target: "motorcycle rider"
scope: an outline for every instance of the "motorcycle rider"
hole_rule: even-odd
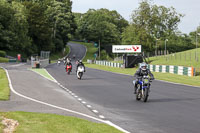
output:
[[[77,72],[79,66],[83,66],[84,68],[84,73],[86,71],[85,68],[84,64],[83,64],[82,60],[78,60],[77,62],[77,66],[76,71]]]
[[[66,63],[65,61],[66,65],[66,69],[68,65],[69,67],[71,65],[72,66],[71,60],[68,58],[66,58]],[[72,67],[71,70],[72,72]]]
[[[57,65],[60,65],[61,61],[60,57],[57,62]]]
[[[136,72],[134,75],[135,80],[133,80],[134,88],[134,94],[136,94],[136,93],[138,82],[143,76],[148,76],[149,75],[150,76],[150,80],[154,80],[154,76],[151,72],[147,67],[147,64],[143,62],[140,67]]]

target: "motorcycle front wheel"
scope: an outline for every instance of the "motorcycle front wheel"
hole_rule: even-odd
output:
[[[143,97],[143,102],[147,102],[149,94],[149,88],[145,88],[144,90]]]
[[[137,87],[136,94],[136,99],[137,101],[141,100],[141,92],[139,84]]]

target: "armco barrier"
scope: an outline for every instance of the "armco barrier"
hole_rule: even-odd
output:
[[[32,68],[36,68],[36,65],[39,64],[41,65],[38,65],[42,68],[47,66],[48,64],[49,66],[49,59],[41,59],[43,60],[35,61],[31,61],[31,64]]]
[[[17,62],[17,60],[15,59],[9,59],[9,62]]]
[[[105,61],[101,61],[97,60],[95,61],[94,62],[94,63],[98,65],[102,65],[112,67],[123,68],[124,66],[124,65],[120,63],[116,63]],[[92,64],[93,63],[91,60],[87,60],[88,63]]]
[[[149,67],[150,71],[156,72],[169,73],[181,75],[191,76],[195,76],[195,68],[191,67],[178,66],[166,65],[152,65],[148,64],[148,69]]]

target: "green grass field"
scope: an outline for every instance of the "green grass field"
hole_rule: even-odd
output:
[[[10,90],[7,77],[6,74],[6,72],[2,69],[0,67],[0,100],[8,100],[10,95]]]
[[[9,59],[7,58],[0,57],[0,63],[4,63],[9,62]]]
[[[2,121],[2,116],[11,119],[16,120],[20,123],[15,132],[16,133],[121,133],[121,132],[114,128],[105,124],[100,123],[96,123],[81,119],[73,117],[57,115],[53,114],[32,113],[25,112],[0,112],[0,121]],[[3,126],[0,122],[0,132],[2,132],[3,128]]]
[[[168,56],[161,56],[153,57],[149,58],[150,64],[159,65],[169,65],[182,66],[186,66],[191,67],[191,66],[196,68],[200,68],[200,48],[196,49],[194,49],[190,50],[177,53],[166,55]],[[198,60],[199,61],[195,60],[195,52],[197,52],[197,54]]]
[[[72,41],[70,42],[75,43],[81,44],[85,46],[86,46],[87,50],[87,52],[85,58],[84,57],[83,61],[87,61],[87,59],[94,60],[95,59],[94,54],[98,49],[98,48],[94,47],[94,44],[92,43],[76,42]]]

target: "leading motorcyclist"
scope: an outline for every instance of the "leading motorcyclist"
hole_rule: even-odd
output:
[[[147,64],[144,62],[143,62],[140,67],[136,72],[134,75],[135,80],[133,80],[134,88],[134,94],[136,94],[136,93],[138,82],[143,76],[148,76],[149,75],[150,76],[150,80],[154,80],[155,79],[153,74],[151,72],[147,67]]]
[[[78,60],[77,62],[77,66],[76,71],[77,72],[79,66],[83,66],[84,68],[84,73],[86,71],[85,68],[84,64],[83,64],[82,60]]]

